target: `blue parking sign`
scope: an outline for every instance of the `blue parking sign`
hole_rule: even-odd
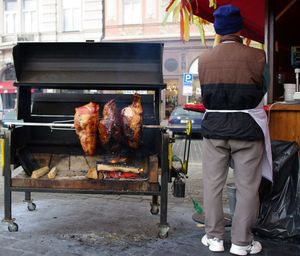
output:
[[[184,73],[183,82],[185,84],[192,84],[193,80],[193,74],[189,73]]]
[[[193,93],[193,85],[192,87],[193,79],[193,74],[188,73],[184,73],[183,76],[183,95],[186,96],[191,96]]]

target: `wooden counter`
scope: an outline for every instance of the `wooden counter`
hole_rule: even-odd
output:
[[[279,103],[275,103],[271,106],[268,114],[270,119],[269,120],[269,125],[271,140],[275,140],[296,141],[300,146],[300,104],[291,104]]]

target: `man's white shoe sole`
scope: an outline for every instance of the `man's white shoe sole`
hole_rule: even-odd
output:
[[[202,244],[208,247],[210,251],[215,252],[223,252],[224,250],[223,242],[211,241],[211,243],[207,237],[207,235],[204,235],[201,240]]]
[[[230,249],[230,253],[236,255],[242,256],[246,255],[251,254],[251,255],[259,253],[262,251],[262,247],[260,243],[256,241],[254,241],[252,247],[246,246],[240,246],[233,244],[232,245]]]

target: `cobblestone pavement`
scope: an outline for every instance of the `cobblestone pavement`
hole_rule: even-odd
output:
[[[168,222],[170,227],[168,239],[157,239],[159,215],[150,215],[150,204],[151,198],[146,196],[88,195],[32,193],[32,197],[37,206],[36,211],[28,211],[27,206],[23,201],[25,193],[13,192],[13,201],[12,214],[19,226],[19,232],[8,232],[5,222],[0,227],[0,256],[37,256],[41,255],[52,256],[86,255],[91,256],[108,255],[133,256],[146,255],[165,256],[169,255],[182,256],[189,255],[193,256],[216,255],[200,244],[200,239],[204,232],[203,226],[196,223],[191,218],[194,212],[191,199],[202,202],[201,175],[202,170],[201,161],[201,141],[193,141],[191,146],[196,148],[198,154],[192,154],[192,160],[189,166],[189,176],[187,183],[186,198],[173,198],[171,191],[171,183],[169,187]],[[294,243],[259,238],[264,247],[264,251],[257,255],[299,255],[300,246]],[[215,254],[219,256],[229,255],[228,250],[230,246],[230,229],[226,228],[225,248],[227,252]],[[0,213],[3,217],[3,176],[1,179]],[[175,153],[179,154],[182,148],[180,139],[174,147]],[[226,195],[224,201],[224,209],[227,210]]]

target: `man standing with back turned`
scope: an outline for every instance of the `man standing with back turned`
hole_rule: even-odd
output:
[[[265,63],[265,51],[243,45],[240,33],[243,27],[243,21],[239,9],[232,5],[222,5],[214,13],[214,26],[217,34],[221,35],[221,41],[219,45],[204,52],[199,58],[199,72],[203,101],[206,111],[202,124],[203,146],[203,176],[204,188],[205,234],[201,241],[211,251],[219,252],[224,250],[223,242],[224,236],[224,222],[222,198],[222,193],[227,177],[230,161],[233,165],[236,190],[236,207],[232,221],[230,253],[237,255],[257,254],[263,249],[259,241],[254,241],[251,229],[257,218],[259,203],[259,196],[258,191],[262,174],[269,179],[272,180],[272,163],[266,114],[263,109],[262,102],[265,91],[263,84],[263,75]]]

